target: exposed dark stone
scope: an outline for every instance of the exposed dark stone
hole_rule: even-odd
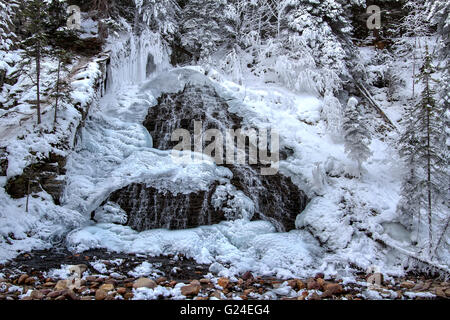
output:
[[[214,209],[210,200],[216,189],[216,184],[211,185],[207,192],[199,192],[186,195],[180,194],[176,195],[149,187],[144,184],[132,184],[120,190],[113,192],[107,200],[115,202],[121,206],[128,214],[128,225],[137,230],[160,228],[181,229],[216,223],[225,219],[224,213]],[[229,107],[225,100],[217,95],[213,87],[187,85],[182,92],[173,94],[165,94],[160,97],[157,106],[150,108],[144,124],[152,136],[155,148],[165,150],[173,148],[178,142],[170,142],[172,132],[179,128],[187,129],[193,135],[195,120],[202,120],[203,131],[210,129],[217,129],[221,130],[241,128],[242,118],[228,111]],[[278,231],[288,231],[295,228],[295,220],[298,214],[302,212],[308,201],[307,196],[289,178],[278,173],[273,175],[260,175],[261,166],[257,165],[225,165],[233,172],[233,177],[230,182],[254,202],[256,211],[252,219],[257,220],[263,219],[272,222]]]
[[[194,60],[194,55],[183,47],[180,42],[181,42],[179,38],[175,38],[170,44],[171,48],[171,52],[172,52],[170,57],[171,61],[171,64],[175,66],[178,65],[185,65]]]
[[[7,153],[5,148],[0,148],[0,176],[6,176],[7,173],[8,163]]]
[[[127,225],[136,230],[140,231],[157,228],[178,229],[184,229],[198,226],[215,224],[225,219],[223,212],[217,211],[210,204],[211,197],[215,190],[216,185],[211,186],[211,190],[187,194],[173,194],[169,192],[163,192],[151,187],[147,187],[143,184],[132,184],[111,194],[109,200],[117,203],[128,215]]]
[[[274,175],[259,175],[259,169],[255,166],[226,166],[232,171],[233,175],[231,182],[237,189],[242,191],[247,196],[254,201],[257,206],[257,211],[252,220],[268,220],[276,227],[278,231],[287,231],[295,229],[295,221],[298,214],[302,212],[308,203],[308,199],[304,192],[295,185],[290,178],[278,173]]]
[[[37,163],[30,165],[24,169],[23,174],[9,179],[5,188],[8,194],[13,198],[20,198],[25,197],[28,193],[28,183],[29,185],[29,190],[30,194],[40,192],[44,190],[51,195],[55,203],[59,205],[60,198],[63,188],[64,180],[59,177],[65,174],[65,166],[66,160],[64,157],[54,154],[50,154],[48,158],[42,160]]]
[[[187,85],[182,92],[174,94],[163,94],[158,100],[158,105],[149,109],[148,115],[143,123],[153,138],[153,147],[162,150],[171,149],[179,143],[171,141],[171,134],[178,129],[186,129],[193,135],[195,121],[202,121],[202,130],[215,129],[223,130],[241,128],[243,119],[235,114],[228,112],[228,105],[224,99],[218,96],[214,89],[209,86],[199,86]]]
[[[6,75],[6,70],[2,69],[0,69],[0,89],[2,88],[4,83],[5,83]]]

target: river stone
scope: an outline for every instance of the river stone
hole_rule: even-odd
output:
[[[106,291],[106,292],[114,290],[114,285],[112,284],[105,284],[101,285],[99,289]]]
[[[39,300],[43,299],[45,295],[41,292],[38,290],[33,290],[30,296],[31,298],[31,299],[35,300]]]
[[[95,298],[97,300],[105,300],[106,296],[107,298],[107,293],[106,291],[102,289],[98,289],[97,291],[96,289]]]
[[[181,294],[185,296],[194,296],[198,294],[200,292],[201,286],[196,284],[191,284],[181,287]]]
[[[69,285],[69,281],[67,280],[59,280],[56,284],[54,288],[55,291],[59,291],[67,289]]]
[[[142,277],[138,279],[137,279],[133,285],[133,288],[148,288],[152,289],[156,287],[157,286],[156,282],[152,280],[147,278]]]

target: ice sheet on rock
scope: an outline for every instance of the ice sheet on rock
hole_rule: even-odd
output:
[[[81,139],[76,151],[68,159],[67,183],[62,201],[65,206],[83,213],[87,214],[96,209],[105,198],[112,192],[132,183],[144,183],[162,190],[169,190],[174,193],[187,193],[205,189],[214,181],[229,178],[231,174],[228,169],[217,167],[208,159],[194,163],[180,163],[177,158],[173,157],[170,151],[160,151],[152,148],[152,138],[142,124],[149,107],[156,99],[147,93],[141,93],[137,87],[132,86],[125,89],[117,99],[114,95],[107,95],[100,101],[99,110],[95,111],[82,130]]]

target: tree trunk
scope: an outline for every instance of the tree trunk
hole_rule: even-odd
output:
[[[431,175],[431,161],[430,146],[431,148],[430,137],[430,110],[431,106],[427,105],[426,104],[427,120],[427,174],[428,208],[427,206],[428,211],[429,245],[429,253],[431,258],[432,246],[432,206]],[[427,94],[430,94],[428,89],[429,85],[427,78]]]
[[[436,245],[434,250],[433,255],[434,256],[430,257],[430,261],[436,254],[437,250],[441,243],[444,237],[449,225],[450,220],[448,217],[447,220],[442,232]]]
[[[57,76],[56,93],[56,97],[54,115],[54,129],[56,129],[57,117],[58,106],[59,98],[59,91],[60,79],[61,63],[61,59],[60,57],[58,64]]]
[[[36,47],[36,82],[37,90],[36,88],[37,106],[37,121],[38,125],[41,124],[41,118],[40,97],[40,85],[41,59],[41,45],[39,41],[38,40]]]
[[[27,188],[27,192],[26,207],[26,213],[30,212],[29,211],[29,203],[30,187],[30,177],[28,180]]]
[[[413,75],[412,92],[412,98],[416,97],[415,96],[415,78],[416,70],[415,72],[416,66],[416,56],[417,42],[417,38],[415,38],[415,43],[413,53]]]

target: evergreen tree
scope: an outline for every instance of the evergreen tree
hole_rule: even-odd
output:
[[[33,83],[36,88],[36,99],[37,119],[37,123],[41,124],[41,96],[40,92],[41,82],[41,62],[43,57],[46,53],[46,46],[48,42],[48,38],[45,29],[48,24],[48,3],[40,0],[28,0],[24,5],[23,13],[25,22],[24,25],[24,30],[25,38],[21,43],[25,54],[25,58],[22,65],[30,67],[34,66],[34,70],[33,75],[28,74]]]
[[[409,1],[405,3],[404,8],[408,13],[402,20],[399,26],[401,36],[402,35],[395,45],[398,54],[412,54],[413,62],[412,87],[412,96],[415,97],[415,92],[417,69],[417,61],[421,59],[420,53],[422,52],[424,37],[430,35],[430,24],[427,16],[427,12],[423,9],[427,0],[417,0],[415,1]],[[414,45],[411,45],[411,37],[414,41]],[[400,52],[405,50],[407,52]]]
[[[143,22],[151,28],[152,30],[160,32],[166,39],[173,40],[173,38],[179,29],[180,11],[181,10],[176,0],[136,0],[136,6],[138,11],[141,16]]]
[[[402,183],[401,192],[401,197],[397,209],[400,214],[400,221],[405,227],[413,233],[413,237],[418,241],[420,237],[420,227],[422,224],[422,218],[420,208],[420,199],[419,195],[420,191],[419,186],[419,174],[416,161],[416,154],[415,147],[418,144],[415,127],[415,120],[412,116],[412,110],[408,110],[409,115],[406,120],[405,130],[402,135],[401,139],[402,143],[400,150],[401,157],[404,158],[406,167],[408,170],[406,175]]]
[[[406,209],[414,210],[409,214],[417,215],[418,226],[416,227],[420,239],[420,231],[422,223],[427,226],[427,243],[421,243],[422,248],[426,245],[428,257],[432,256],[434,244],[437,239],[433,239],[433,234],[437,231],[436,226],[448,218],[444,212],[448,212],[447,202],[448,182],[448,153],[446,143],[446,124],[444,106],[436,102],[434,86],[438,81],[432,77],[436,70],[432,62],[432,57],[427,47],[424,60],[418,79],[423,87],[421,99],[417,105],[411,109],[409,125],[402,138],[403,144],[402,153],[410,169],[415,171],[413,179],[409,173],[403,184],[403,201]],[[422,220],[421,213],[426,212],[426,224]]]
[[[362,171],[362,163],[368,159],[372,154],[369,147],[371,140],[370,134],[364,123],[363,119],[358,107],[358,100],[352,96],[348,101],[345,113],[345,117],[343,125],[345,148],[346,153],[348,153],[349,158],[357,162],[357,176],[360,176]]]
[[[54,128],[56,128],[58,112],[61,103],[70,101],[70,92],[71,86],[67,79],[63,76],[68,74],[70,70],[69,70],[68,66],[71,60],[71,56],[70,53],[63,49],[59,48],[54,50],[53,54],[58,60],[57,68],[51,71],[56,74],[56,81],[50,95],[54,100]]]
[[[198,59],[205,59],[215,52],[222,44],[229,43],[232,33],[229,19],[225,15],[227,0],[189,0],[185,7],[183,8],[182,13],[183,18],[181,28],[181,37],[182,45]]]
[[[283,0],[281,1],[271,1],[272,14],[275,26],[274,27],[273,38],[266,43],[266,48],[258,59],[262,65],[267,65],[273,67],[267,71],[265,67],[260,74],[267,74],[274,73],[278,79],[274,78],[291,89],[298,91],[309,91],[323,96],[327,90],[334,94],[342,88],[342,79],[348,76],[348,71],[345,63],[347,54],[346,46],[351,46],[351,25],[347,12],[347,1],[326,0],[322,1],[308,0]]]
[[[343,113],[342,106],[340,102],[331,92],[327,91],[325,94],[323,101],[322,114],[326,121],[326,125],[327,131],[333,141],[338,142],[342,140],[342,131]]]
[[[445,0],[428,0],[428,10],[429,18],[436,27],[439,38],[439,55],[440,63],[439,68],[442,72],[441,83],[438,93],[440,99],[438,103],[443,105],[445,110],[448,110],[450,103],[450,30],[450,2]]]

